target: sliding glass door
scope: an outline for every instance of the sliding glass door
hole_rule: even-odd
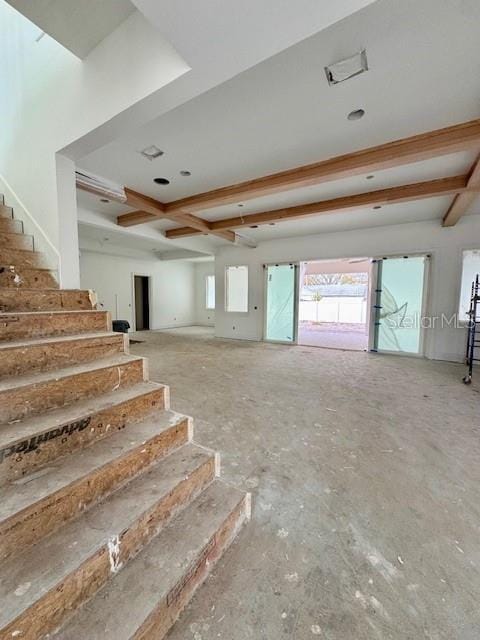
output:
[[[398,258],[384,258],[376,261],[377,267],[377,285],[376,289],[374,351],[419,355],[423,353],[423,325],[422,320],[424,311],[425,287],[428,260],[428,256],[407,256]]]
[[[298,264],[281,264],[279,265],[266,265],[266,309],[264,339],[268,341],[291,343],[296,342],[297,308],[297,282]]]

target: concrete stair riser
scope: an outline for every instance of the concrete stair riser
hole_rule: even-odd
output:
[[[111,331],[111,323],[110,314],[105,311],[93,311],[49,312],[11,312],[0,314],[0,341],[10,341],[34,338],[42,338],[52,336],[61,336]]]
[[[56,341],[52,339],[40,342],[8,343],[0,343],[0,379],[10,376],[15,376],[69,366],[108,357],[123,352],[128,353],[128,338],[126,334],[112,333],[112,334],[100,337],[92,336],[73,337],[69,339],[62,338]]]
[[[46,594],[42,595],[33,606],[27,609],[12,623],[0,632],[0,638],[6,637],[14,631],[20,629],[25,640],[33,640],[52,632],[63,623],[87,600],[93,596],[109,579],[113,578],[118,568],[126,565],[159,531],[168,521],[214,480],[215,468],[213,457],[203,462],[169,492],[152,505],[130,526],[120,531],[113,532],[109,541],[98,548],[92,550],[91,556]],[[113,554],[118,548],[118,554]]]
[[[33,544],[39,539],[52,533],[79,514],[121,487],[148,467],[188,441],[190,429],[187,417],[180,424],[176,424],[133,448],[123,455],[117,457],[83,477],[23,509],[0,523],[0,559],[4,559],[14,552],[18,554],[21,550]]]
[[[0,312],[23,312],[46,311],[55,311],[96,310],[96,297],[94,293],[90,291],[72,290],[10,289],[0,290]]]
[[[93,363],[91,369],[85,370],[81,373],[74,373],[57,378],[54,371],[51,376],[38,382],[32,375],[31,382],[21,386],[0,387],[0,423],[7,423],[69,404],[87,397],[93,397],[146,380],[145,361],[141,359],[128,360],[100,368]]]
[[[169,408],[169,388],[159,385],[124,401],[93,412],[84,412],[71,419],[61,421],[57,420],[49,426],[44,426],[38,431],[25,436],[20,432],[15,439],[9,439],[8,444],[0,446],[0,484],[12,481],[32,473],[42,466],[53,464],[55,460],[129,427],[158,411]]]
[[[8,233],[0,231],[0,247],[23,250],[28,251],[33,251],[34,247],[34,242],[32,236],[18,233]]]
[[[4,264],[0,264],[0,288],[11,288],[16,289],[20,288],[35,289],[58,289],[59,286],[54,273],[48,270],[33,269],[24,267],[20,268]]]
[[[33,268],[48,268],[49,266],[43,254],[38,252],[27,251],[10,248],[0,247],[0,264],[7,265],[13,265],[18,268],[24,267]]]

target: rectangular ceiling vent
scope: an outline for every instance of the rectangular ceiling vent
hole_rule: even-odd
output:
[[[350,57],[325,67],[326,74],[329,85],[334,85],[343,82],[368,70],[368,64],[366,50],[362,50],[362,51]]]
[[[155,159],[164,155],[164,152],[155,145],[152,145],[147,147],[140,151],[140,154],[145,157],[149,160],[151,161]]]

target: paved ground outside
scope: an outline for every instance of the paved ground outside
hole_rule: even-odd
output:
[[[368,328],[363,324],[323,323],[316,323],[305,321],[299,323],[298,340],[299,344],[304,345],[331,348],[335,348],[365,351],[368,347]]]

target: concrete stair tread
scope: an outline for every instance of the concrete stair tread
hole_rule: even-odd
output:
[[[96,640],[111,638],[118,640],[131,640],[141,625],[153,611],[161,600],[171,594],[182,579],[191,575],[192,563],[202,557],[217,532],[231,514],[245,499],[245,494],[216,479],[203,493],[169,523],[156,537],[61,629],[55,637],[64,640],[77,640],[81,638]]]
[[[79,340],[88,340],[96,338],[110,337],[113,335],[119,335],[119,332],[110,332],[106,332],[86,333],[44,337],[40,338],[29,338],[20,340],[4,342],[0,342],[0,351],[8,349],[16,349],[24,347],[27,348],[34,345],[47,345],[53,343],[58,343],[69,342]]]
[[[123,365],[127,363],[142,360],[140,356],[135,356],[123,353],[120,353],[116,356],[97,360],[79,364],[64,368],[45,371],[27,375],[15,376],[4,380],[0,380],[0,393],[18,388],[47,382],[52,380],[56,381],[73,376],[100,369]]]
[[[112,392],[95,397],[85,399],[49,412],[37,415],[9,424],[0,427],[0,452],[16,442],[29,439],[39,434],[50,431],[60,425],[76,423],[87,417],[116,405],[163,387],[164,385],[150,381],[136,384],[130,387],[122,388]]]
[[[0,611],[0,629],[12,622],[21,612],[34,604],[40,596],[54,589],[66,579],[69,574],[131,526],[144,514],[202,465],[212,459],[213,454],[193,444],[186,444],[163,459],[142,475],[134,479],[106,500],[96,505],[89,511],[23,552],[20,556],[11,558],[2,564],[2,580],[0,584],[0,597],[2,604]],[[18,595],[19,585],[30,585],[27,591]]]
[[[40,469],[27,476],[13,482],[2,489],[2,499],[0,503],[0,522],[17,515],[22,510],[27,509],[44,498],[57,492],[87,476],[94,471],[103,467],[113,460],[125,455],[158,434],[185,420],[186,416],[169,410],[163,410],[156,413],[154,417],[135,424],[134,428],[114,433],[109,437],[98,441],[72,455],[68,455],[46,467]]]

